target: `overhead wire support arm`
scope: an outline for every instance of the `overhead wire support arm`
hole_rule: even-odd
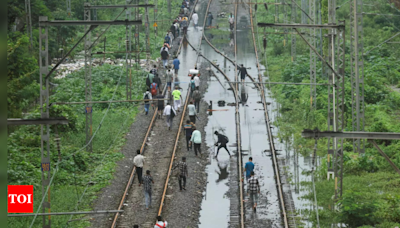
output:
[[[325,24],[317,24],[313,25],[309,24],[292,24],[274,23],[267,23],[259,22],[257,25],[257,26],[262,27],[266,27],[285,28],[294,28],[292,29],[301,28],[307,28],[326,29],[344,29],[345,27],[345,25],[339,24],[335,25]],[[300,32],[297,33],[301,34]]]
[[[125,5],[89,5],[85,6],[85,8],[94,9],[102,9],[117,8],[121,8],[125,9],[130,8],[153,8],[156,6],[153,4],[135,4],[133,5],[127,4]]]
[[[68,20],[55,20],[53,21],[46,21],[40,22],[40,26],[69,26],[88,25],[98,25],[96,26],[103,25],[138,25],[142,24],[142,21],[140,20],[128,21],[130,20],[124,20],[104,21],[88,21]]]

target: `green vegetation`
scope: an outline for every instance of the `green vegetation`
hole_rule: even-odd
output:
[[[317,168],[317,175],[316,189],[319,207],[319,216],[321,227],[330,227],[334,223],[340,223],[345,224],[349,227],[394,227],[400,225],[400,177],[371,144],[365,143],[365,154],[361,155],[353,153],[353,140],[344,140],[344,166],[343,197],[337,202],[333,202],[334,190],[334,181],[326,181],[327,169],[327,139],[319,139],[317,154],[322,157],[321,166]],[[400,54],[398,44],[384,44],[364,56],[365,76],[365,131],[378,132],[400,132],[400,93],[392,89],[398,87],[400,80]],[[315,141],[302,138],[300,133],[304,129],[313,129],[317,127],[321,130],[327,130],[327,86],[317,86],[317,110],[310,110],[310,86],[286,85],[270,85],[271,95],[281,104],[281,115],[274,124],[280,127],[279,138],[283,140],[293,140],[293,145],[301,155],[311,155]],[[267,34],[268,45],[265,54],[263,46],[259,47],[262,65],[268,60],[268,71],[264,75],[274,82],[310,82],[309,75],[309,48],[297,35],[297,58],[295,62],[291,62],[291,53],[290,34],[284,47],[284,35]],[[364,53],[399,32],[400,20],[382,15],[364,15]],[[351,104],[350,63],[349,48],[346,52],[345,113],[345,131],[352,131]],[[396,165],[400,168],[400,141],[378,140],[377,143]],[[364,12],[379,14],[391,14],[400,16],[400,11],[386,1],[380,0],[371,2],[375,7],[364,6]],[[268,13],[264,9],[257,12],[257,22],[274,22],[273,14],[274,8],[270,8]],[[348,22],[349,4],[344,4],[337,12],[336,18]],[[322,74],[320,61],[317,65],[317,83],[328,83],[327,77]],[[327,1],[323,0],[322,17],[323,23],[327,23]],[[313,202],[313,194],[311,190],[311,183],[302,183],[310,193],[305,197]],[[312,227],[316,227],[316,213],[310,210],[309,219],[313,223]],[[327,39],[322,44],[324,54],[327,54]],[[349,47],[349,25],[346,29],[347,47]],[[259,35],[258,39],[262,40],[264,30],[258,29]],[[276,29],[266,29],[265,32],[274,32]],[[394,38],[392,42],[399,42],[399,38]],[[298,21],[301,16],[298,9]]]
[[[50,130],[50,150],[52,175],[56,169],[56,164],[61,160],[51,188],[51,209],[55,212],[92,210],[94,200],[101,189],[110,184],[117,162],[124,157],[119,151],[125,143],[127,133],[136,116],[142,109],[141,104],[121,103],[93,104],[93,153],[87,153],[84,147],[86,143],[85,124],[85,105],[51,105],[50,116],[65,116],[69,121],[68,126],[60,125],[57,130],[60,137],[60,153],[55,142],[56,130],[53,125]],[[29,38],[26,33],[24,0],[8,1],[8,83],[8,118],[40,118],[39,96],[38,37],[38,16],[48,16],[50,20],[83,20],[83,0],[72,0],[72,15],[68,16],[64,1],[46,0],[32,1],[33,47],[30,47]],[[36,212],[42,198],[41,181],[40,126],[27,126],[9,127],[8,144],[8,181],[10,185],[25,184],[34,186],[34,206]],[[105,65],[92,67],[92,99],[96,101],[121,100],[126,99],[126,65]],[[85,101],[85,83],[84,68],[61,79],[51,77],[50,102]],[[62,27],[49,28],[49,60],[61,57],[60,48],[66,53],[84,33],[84,27]],[[154,28],[150,28],[151,59],[159,58],[159,50],[163,42],[165,34],[173,21],[167,10],[166,1],[158,4],[158,35],[155,37]],[[124,26],[112,26],[106,34],[106,52],[125,51],[125,35],[126,31]],[[141,99],[145,86],[144,71],[132,68],[132,99]],[[8,218],[8,227],[29,227],[33,217]],[[120,10],[98,10],[97,14],[98,20],[114,20]],[[52,216],[52,227],[64,227],[69,220],[69,216]],[[90,221],[79,216],[75,216],[73,221],[69,223],[70,227],[88,227]],[[82,59],[83,43],[67,58],[71,61]],[[142,26],[140,34],[140,50],[146,50],[144,26]],[[100,5],[125,4],[125,0],[114,1],[103,0],[96,3]],[[93,52],[103,51],[104,37],[101,37]],[[92,34],[92,41],[104,30],[106,26],[96,28]],[[125,54],[106,54],[107,59],[125,58]],[[173,1],[171,15],[177,15],[179,2]],[[42,218],[36,218],[34,227],[42,227]],[[153,10],[150,10],[149,18],[152,24],[154,19]],[[141,59],[145,59],[147,54],[141,53]],[[144,16],[144,9],[140,9],[140,13]],[[125,13],[118,19],[125,19]],[[103,58],[97,55],[93,58]],[[82,201],[78,199],[83,195]]]

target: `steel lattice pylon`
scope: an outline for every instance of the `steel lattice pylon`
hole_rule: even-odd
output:
[[[66,0],[67,8],[68,17],[69,16],[71,16],[71,0]]]
[[[149,26],[149,14],[147,6],[145,9],[145,25],[146,41],[146,51],[147,61],[149,61],[150,57],[150,43]],[[145,0],[145,4],[148,4],[149,0]]]
[[[291,41],[291,51],[292,61],[296,61],[296,35],[294,30],[292,28]],[[296,6],[293,2],[291,5],[291,21],[292,23],[296,23],[297,12],[296,11]]]
[[[48,38],[48,26],[41,27],[40,25],[39,30],[39,60],[40,82],[40,104],[41,118],[49,118],[49,80],[46,76],[49,72]],[[42,174],[42,198],[44,198],[42,205],[42,213],[46,213],[46,208],[49,212],[51,207],[50,200],[50,188],[49,190],[47,199],[45,198],[46,190],[50,183],[51,176],[50,167],[50,124],[41,125],[41,152]],[[51,227],[51,220],[50,216],[43,216],[43,228],[47,227]],[[41,16],[39,18],[39,22],[47,21],[49,17]],[[43,164],[48,164],[48,170],[43,169]]]
[[[363,27],[362,4],[363,4],[362,0],[353,0],[350,6],[350,24],[351,44],[350,48],[351,60],[351,83],[352,105],[352,131],[364,131],[364,79],[363,44]],[[353,144],[354,152],[359,153],[364,153],[364,147],[365,141],[360,139],[354,139]]]
[[[135,25],[134,30],[134,40],[135,60],[136,70],[140,69],[139,68],[140,54],[140,38],[139,34],[141,25]],[[135,20],[138,20],[140,18],[139,9],[140,8],[134,8],[134,14]],[[138,4],[138,0],[134,0],[135,4]]]
[[[91,43],[91,32],[89,32],[89,33],[85,38],[84,49],[85,47],[85,101],[91,101],[92,99],[92,89],[91,72],[92,68]],[[86,142],[87,146],[86,149],[88,152],[92,152],[92,144],[91,140],[92,134],[92,104],[88,103],[85,108],[86,118],[86,125],[85,129],[86,135]],[[91,19],[91,15],[90,10],[87,6],[91,5],[88,3],[84,3],[85,8],[84,13],[84,20],[86,21],[90,21]],[[89,30],[89,26],[85,26],[85,31]]]
[[[310,83],[316,83],[316,63],[317,59],[316,55],[312,49],[310,47]],[[316,85],[310,85],[310,108],[315,110],[316,108],[317,99],[316,90]],[[316,17],[315,4],[315,0],[309,0],[309,16],[310,16],[312,20],[309,20],[311,24],[315,25]],[[314,28],[310,28],[310,30],[309,43],[314,47],[316,47],[316,29]]]

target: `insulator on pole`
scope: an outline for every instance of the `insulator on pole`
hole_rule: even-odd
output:
[[[264,4],[265,8],[268,12],[268,5],[265,3]]]
[[[257,11],[257,9],[258,5],[256,3],[255,5],[255,11]]]
[[[263,45],[264,51],[266,49],[267,45],[267,40],[265,36],[263,38]]]

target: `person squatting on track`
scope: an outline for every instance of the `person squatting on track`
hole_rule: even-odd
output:
[[[146,100],[151,100],[152,98],[152,96],[149,89],[147,89],[147,90],[144,94],[143,99]],[[145,115],[148,115],[150,105],[150,101],[144,101],[144,105]]]
[[[163,220],[161,216],[157,216],[157,222],[154,227],[155,228],[166,228],[168,224],[167,221]]]
[[[188,113],[190,121],[195,124],[196,122],[196,115],[197,117],[196,109],[192,101],[191,101],[187,107],[188,109]]]
[[[189,121],[191,120],[187,120],[185,126],[184,124],[184,129],[186,138],[187,146],[187,150],[188,152],[191,148],[190,142],[193,130],[193,126],[191,122]]]
[[[181,103],[182,98],[181,93],[178,86],[175,86],[175,90],[172,93],[172,94],[174,101],[174,105],[175,111],[176,109],[179,113],[180,112],[179,107],[180,109]]]
[[[217,157],[220,149],[223,148],[228,152],[229,156],[231,156],[231,155],[228,149],[227,150],[227,145],[226,145],[229,141],[228,137],[224,135],[218,133],[220,132],[216,131],[215,130],[214,134],[217,135],[218,139],[217,144],[216,142],[215,146],[218,146],[217,152],[215,157]]]
[[[191,139],[191,143],[195,144],[194,145],[194,148],[195,156],[197,156],[197,152],[199,152],[199,155],[201,155],[201,133],[198,129],[197,131],[195,126],[193,126],[193,131]]]
[[[174,109],[173,107],[172,109],[172,107],[169,102],[168,102],[165,108],[164,109],[164,116],[166,116],[166,122],[169,129],[170,131],[171,129],[172,123],[174,116],[175,118],[176,113]]]
[[[151,205],[152,197],[152,184],[154,184],[154,182],[152,176],[150,174],[150,170],[146,170],[146,174],[143,179],[143,181],[145,197],[146,210],[148,210]]]
[[[246,171],[245,178],[246,176],[246,181],[248,181],[251,176],[251,172],[253,172],[255,166],[253,162],[252,161],[252,157],[249,157],[249,161],[245,164],[244,171],[245,173]]]
[[[158,111],[159,119],[163,118],[162,117],[162,116],[164,109],[164,100],[158,100],[157,103]],[[156,99],[164,99],[164,96],[162,91],[160,89],[158,96],[157,94]]]
[[[141,154],[140,150],[137,150],[137,154],[134,158],[133,163],[136,168],[136,173],[138,177],[139,186],[141,186],[142,182],[142,178],[143,168],[145,157],[142,155]]]
[[[184,157],[182,157],[182,161],[181,161],[172,169],[179,167],[179,183],[180,191],[185,190],[186,190],[185,185],[186,187],[186,179],[188,175],[188,171],[186,162],[186,158]],[[183,181],[183,186],[182,183],[182,179]]]
[[[251,176],[248,181],[248,196],[250,196],[250,201],[252,205],[253,203],[253,211],[256,212],[257,203],[258,199],[258,195],[260,192],[260,188],[258,179],[255,176],[254,170],[252,173],[251,171]]]

